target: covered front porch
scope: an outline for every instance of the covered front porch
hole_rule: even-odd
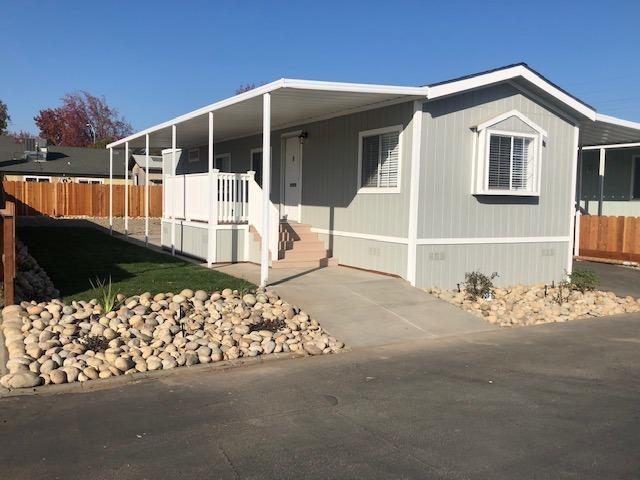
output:
[[[340,132],[324,132],[317,122],[369,110],[403,105],[400,113],[405,126],[411,120],[413,101],[425,97],[425,90],[421,88],[314,82],[283,79],[192,112],[109,145],[110,149],[124,148],[126,157],[131,149],[162,149],[164,188],[162,228],[162,244],[174,253],[185,253],[204,259],[209,266],[222,262],[247,261],[260,264],[260,286],[267,285],[270,268],[289,257],[304,263],[310,256],[324,266],[333,262],[331,245],[321,239],[312,222],[302,223],[303,192],[302,165],[321,168],[332,143],[339,140]],[[346,206],[356,194],[349,192],[350,198],[311,202],[332,214],[340,201]],[[303,153],[308,142],[313,142],[315,157]],[[357,152],[349,151],[350,157],[357,158]],[[408,121],[405,114],[407,104],[409,108]]]

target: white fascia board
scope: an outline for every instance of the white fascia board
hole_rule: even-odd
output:
[[[560,101],[572,109],[592,120],[596,120],[596,112],[567,94],[522,65],[518,65],[510,68],[489,73],[466,79],[429,87],[428,95],[429,99],[434,99],[470,90],[513,79],[517,77],[521,77]]]
[[[410,87],[386,85],[363,84],[317,81],[313,81],[282,78],[270,83],[209,105],[136,133],[112,143],[108,144],[106,148],[113,148],[148,134],[189,120],[201,115],[233,105],[274,91],[283,88],[310,90],[319,90],[341,92],[390,94],[396,95],[421,96],[427,97],[428,87]]]
[[[496,124],[502,121],[515,116],[535,130],[544,137],[548,137],[547,132],[541,127],[517,110],[513,110],[501,114],[490,119],[480,124],[476,127],[478,131],[483,130]]]
[[[584,146],[583,145],[582,150],[586,151],[593,150],[610,149],[625,148],[629,148],[640,147],[640,142],[635,142],[631,143],[609,144],[598,145]]]
[[[640,130],[640,123],[638,123],[626,120],[611,116],[598,113],[596,113],[596,117],[595,121],[597,121],[633,129]]]
[[[330,91],[341,92],[390,94],[399,95],[423,96],[427,97],[428,93],[428,87],[414,87],[387,85],[368,84],[333,82],[291,79],[283,79],[283,88]]]

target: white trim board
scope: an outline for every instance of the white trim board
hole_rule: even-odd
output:
[[[417,245],[454,245],[477,244],[507,244],[530,243],[542,243],[565,242],[570,241],[570,237],[566,236],[548,237],[543,236],[539,237],[490,237],[468,238],[429,238],[417,239]]]
[[[402,237],[398,237],[369,234],[330,230],[312,227],[310,230],[315,233],[338,236],[343,237],[355,238],[367,240],[372,240],[390,243],[407,244],[409,239]]]
[[[202,222],[186,220],[166,218],[162,218],[160,222],[171,224],[171,223],[180,224],[184,226],[188,226],[205,229],[208,229],[208,222]],[[249,226],[248,224],[219,224],[215,226],[215,230],[248,230]]]
[[[467,238],[463,237],[453,238],[420,238],[416,239],[416,245],[448,245],[481,244],[540,243],[567,242],[571,240],[569,236],[542,236],[538,237],[471,237]],[[408,238],[340,231],[324,229],[312,227],[311,231],[315,233],[368,240],[380,241],[389,243],[408,244],[409,242]]]

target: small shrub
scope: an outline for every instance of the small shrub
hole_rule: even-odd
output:
[[[105,351],[109,346],[109,342],[103,335],[93,336],[87,335],[80,339],[80,342],[84,344],[87,350],[91,350],[97,353]]]
[[[269,319],[263,319],[251,325],[251,331],[257,331],[264,330],[269,331],[275,333],[279,330],[285,327],[285,321],[278,319],[267,320]]]
[[[569,275],[570,281],[569,283],[572,290],[576,290],[582,293],[595,290],[599,282],[599,278],[596,273],[592,270],[586,269],[576,269]]]
[[[88,280],[91,286],[94,291],[99,302],[103,309],[104,313],[112,311],[116,303],[117,299],[117,293],[113,292],[111,277],[109,277],[108,285],[106,280],[102,280],[96,277],[95,281],[95,285],[92,280]]]
[[[478,271],[474,271],[465,273],[465,280],[463,283],[467,296],[473,300],[480,298],[491,298],[494,288],[493,281],[498,276],[498,272],[494,272],[488,276]]]

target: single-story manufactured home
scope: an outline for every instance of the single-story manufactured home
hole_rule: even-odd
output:
[[[640,141],[640,125],[605,116],[524,64],[516,64],[489,71],[419,87],[281,79],[185,114],[107,145],[113,157],[117,150],[163,148],[164,192],[162,243],[168,249],[204,259],[209,263],[247,261],[261,265],[261,284],[268,284],[269,268],[290,267],[316,268],[334,263],[396,275],[417,286],[455,287],[468,271],[498,272],[500,284],[549,282],[560,280],[571,270],[578,164],[583,147]]]

